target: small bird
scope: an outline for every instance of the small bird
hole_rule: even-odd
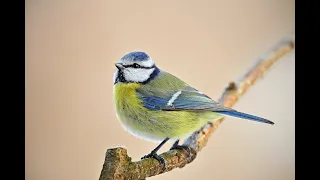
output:
[[[240,112],[222,105],[212,99],[175,76],[158,68],[150,56],[143,52],[130,52],[122,57],[118,63],[115,63],[117,70],[114,74],[114,99],[117,117],[125,129],[135,136],[143,139],[161,143],[153,150],[142,158],[154,158],[163,164],[164,169],[166,166],[164,159],[156,153],[168,140],[175,142],[170,149],[185,149],[190,153],[189,147],[183,145],[179,145],[179,139],[187,136],[198,130],[208,122],[220,119],[226,115],[270,124],[274,124],[273,122],[263,118]]]

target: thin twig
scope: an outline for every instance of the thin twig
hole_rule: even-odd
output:
[[[184,145],[187,145],[191,147],[191,154],[189,157],[187,152],[183,150],[171,150],[161,154],[160,156],[164,158],[166,162],[166,169],[162,170],[163,166],[156,160],[152,158],[144,159],[136,162],[132,162],[130,157],[127,154],[127,150],[122,147],[113,148],[107,150],[103,166],[99,180],[128,180],[143,179],[170,171],[176,168],[181,168],[195,159],[197,154],[206,144],[213,131],[223,122],[224,118],[210,123],[208,123],[199,130],[195,132],[185,140]],[[236,103],[240,96],[246,92],[249,87],[253,85],[256,80],[264,74],[264,72],[278,60],[294,48],[294,40],[284,40],[277,45],[267,54],[257,60],[256,64],[236,82],[230,82],[219,100],[220,103],[227,107],[231,107]]]

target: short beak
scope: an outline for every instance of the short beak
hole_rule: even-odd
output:
[[[118,69],[119,70],[125,69],[124,68],[122,63],[115,63],[115,65]]]

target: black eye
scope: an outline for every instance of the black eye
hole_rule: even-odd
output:
[[[133,65],[134,68],[139,68],[141,66],[139,64],[135,63]]]

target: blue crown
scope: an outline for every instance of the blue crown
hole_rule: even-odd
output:
[[[131,52],[127,54],[121,58],[122,60],[129,59],[133,61],[146,61],[150,58],[149,57],[146,53],[142,52]]]

